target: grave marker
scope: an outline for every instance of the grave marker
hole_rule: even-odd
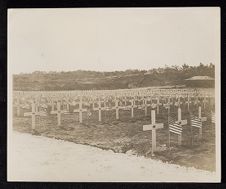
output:
[[[56,112],[55,110],[50,112],[50,114],[56,114],[57,116],[57,125],[60,126],[61,124],[61,115],[62,113],[66,113],[66,111],[62,110],[61,109],[61,105],[60,101],[57,101],[57,108]]]
[[[116,111],[116,120],[120,119],[119,118],[119,108],[118,103],[119,103],[117,99],[115,100],[115,104],[114,108]]]
[[[35,104],[36,103],[32,102],[31,107],[31,112],[28,112],[24,113],[24,116],[31,116],[32,122],[32,129],[34,132],[35,128],[35,117],[36,113]]]
[[[98,110],[98,119],[100,123],[102,120],[101,113],[102,107],[101,106],[101,102],[99,99],[98,103],[98,107],[96,109],[94,106],[93,110]]]
[[[186,98],[188,98],[186,102],[188,108],[188,112],[190,109],[190,104],[192,103],[190,99],[190,98],[189,94],[188,97]]]
[[[82,104],[83,106],[82,100],[80,97],[79,108],[80,109],[75,109],[73,112],[79,113],[79,122],[82,123],[83,119],[82,118],[82,114],[83,112],[87,112],[87,109],[83,109]]]
[[[36,109],[37,111],[35,103],[32,101],[31,106],[31,112],[26,112],[25,111],[24,116],[31,116],[32,122],[32,130],[34,133],[35,129],[35,120],[36,116],[46,116],[46,113],[44,112],[37,112]]]
[[[143,125],[143,131],[146,131],[151,130],[152,132],[152,155],[153,157],[155,150],[156,152],[156,130],[159,129],[163,128],[163,123],[156,123],[155,110],[151,110],[151,124],[147,125]]]

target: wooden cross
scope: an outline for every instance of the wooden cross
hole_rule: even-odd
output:
[[[61,102],[63,111],[64,111],[64,114],[71,114],[70,111],[70,107],[71,101],[70,103],[69,99],[65,99],[67,98],[63,99]]]
[[[57,116],[57,125],[60,126],[61,124],[61,115],[62,113],[66,113],[66,111],[65,110],[61,110],[61,105],[60,101],[57,101],[57,110],[51,111],[50,114],[56,114]]]
[[[149,106],[150,106],[152,105],[147,103],[147,99],[145,98],[143,99],[143,103],[145,114],[146,117],[147,115],[147,110]]]
[[[188,111],[190,110],[190,104],[192,103],[190,99],[189,95],[188,95],[186,103],[187,103]]]
[[[156,121],[155,110],[151,110],[151,124],[147,125],[143,125],[143,131],[146,131],[151,130],[152,132],[152,155],[153,157],[155,150],[156,152],[156,130],[159,129],[163,128],[163,123],[156,123]]]
[[[187,120],[182,120],[181,115],[181,109],[182,108],[178,107],[178,117],[177,124],[182,125],[180,126],[187,125]],[[182,143],[182,135],[178,135],[178,144],[181,145]]]
[[[98,110],[98,116],[99,114],[98,118],[99,117],[98,119],[101,123],[102,118],[101,120],[101,112],[102,108],[101,105],[101,101],[99,99],[98,104],[98,108],[93,107],[93,110]]]
[[[79,121],[81,124],[83,120],[82,117],[82,113],[87,111],[87,109],[83,109],[82,106],[83,102],[82,104],[82,100],[80,97],[79,108],[80,109],[74,110],[74,112],[79,113]]]
[[[32,122],[32,131],[35,131],[35,120],[36,116],[46,116],[46,113],[44,112],[37,112],[36,106],[34,102],[32,102],[31,107],[31,112],[26,112],[25,111],[24,116],[31,116]]]
[[[61,103],[62,103],[63,108],[66,107],[65,110],[65,111],[69,112],[69,107],[70,109],[69,105],[70,103],[68,99],[67,98],[63,98],[65,99],[62,99]]]
[[[31,108],[32,109],[31,112],[28,112],[24,113],[24,116],[31,116],[32,122],[32,129],[34,132],[35,128],[35,118],[36,114],[35,103],[33,102],[32,101]]]
[[[116,98],[115,102],[115,106],[112,108],[116,110],[116,118],[118,121],[119,117],[119,105],[118,104],[119,102]]]

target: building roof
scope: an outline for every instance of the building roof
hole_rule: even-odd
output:
[[[185,80],[194,80],[192,81],[198,80],[196,81],[205,80],[210,80],[208,81],[212,80],[211,81],[215,79],[208,76],[195,76],[187,79]]]

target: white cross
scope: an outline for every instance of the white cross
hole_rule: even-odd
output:
[[[103,109],[107,111],[113,110],[112,109],[112,108],[107,106],[106,101],[105,99],[104,103],[104,107],[101,109]]]
[[[61,110],[61,104],[58,100],[57,103],[57,108],[56,112],[55,110],[50,112],[50,114],[56,114],[57,116],[57,125],[60,126],[61,124],[61,115],[62,113],[66,113],[66,111],[65,110]]]
[[[93,107],[93,110],[98,110],[98,114],[99,116],[98,117],[100,118],[98,118],[101,123],[102,118],[101,120],[101,112],[102,108],[101,105],[101,101],[99,99],[98,104],[98,108]]]
[[[32,111],[31,109],[31,112],[26,112],[25,111],[24,116],[31,116],[32,120],[32,129],[34,132],[35,128],[35,119],[36,115],[39,116],[46,116],[46,114],[42,112],[37,112],[36,110],[36,106],[34,102],[32,102],[31,107]]]
[[[189,112],[190,106],[191,102],[192,103],[189,96],[186,98],[188,98],[186,102],[188,109]]]
[[[156,123],[155,110],[151,110],[151,124],[147,125],[143,125],[143,131],[146,131],[151,130],[152,132],[152,155],[154,155],[154,153],[156,150],[156,130],[159,129],[163,128],[163,123]]]
[[[146,117],[147,115],[147,110],[149,106],[150,106],[152,105],[147,103],[147,99],[145,98],[144,97],[142,106],[144,107],[145,115]]]
[[[36,112],[38,112],[40,116],[47,116],[47,114],[46,110],[48,107],[46,104],[42,103],[40,104],[35,104],[37,105],[36,108]],[[41,112],[40,110],[41,108]]]
[[[79,105],[79,109],[75,109],[74,112],[79,113],[79,122],[82,123],[82,113],[87,111],[87,109],[83,109],[82,107],[83,103],[82,104],[82,99],[80,99]]]
[[[62,107],[65,115],[66,114],[70,114],[70,101],[69,100],[65,98],[65,99],[62,100]],[[65,108],[65,109],[64,110],[64,108]]]
[[[116,118],[118,121],[119,117],[119,105],[118,104],[119,102],[116,98],[115,102],[115,106],[112,108],[116,110]]]

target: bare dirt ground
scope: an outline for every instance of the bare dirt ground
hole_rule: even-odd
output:
[[[167,115],[164,109],[162,108],[159,115],[157,115],[156,121],[160,123],[164,123],[164,129],[157,130],[157,145],[160,149],[160,151],[156,152],[154,157],[150,154],[151,144],[151,131],[142,131],[143,125],[152,123],[151,122],[150,116],[146,117],[145,118],[143,110],[135,110],[134,114],[134,118],[130,118],[130,111],[120,111],[120,119],[115,121],[115,111],[108,111],[102,113],[103,120],[100,124],[98,121],[98,112],[93,112],[92,116],[88,119],[85,112],[83,116],[84,120],[83,124],[79,124],[78,119],[78,113],[62,115],[62,126],[57,126],[57,117],[54,115],[50,115],[46,117],[36,117],[36,129],[39,135],[73,142],[79,144],[83,144],[97,147],[102,149],[111,150],[117,153],[122,153],[133,154],[150,158],[161,160],[165,162],[211,171],[215,171],[215,127],[209,120],[203,124],[203,138],[199,140],[198,135],[199,132],[197,128],[193,128],[192,131],[189,125],[183,127],[182,146],[177,146],[177,135],[171,134],[171,145],[169,149],[168,145],[169,137],[168,130]],[[27,133],[31,133],[31,118],[27,117],[18,117],[14,116],[13,121],[13,128],[17,131]],[[182,119],[188,118],[188,114],[182,109]],[[150,109],[148,109],[148,115],[150,115]]]

